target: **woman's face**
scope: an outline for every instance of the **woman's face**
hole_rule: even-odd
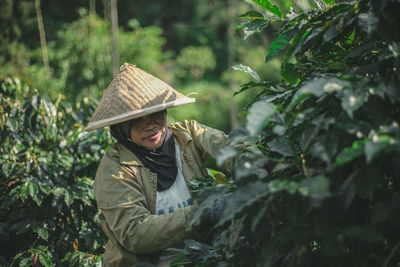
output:
[[[137,144],[147,149],[156,149],[160,147],[163,143],[165,138],[166,132],[166,114],[165,110],[160,112],[155,113],[133,120],[130,129],[130,138]]]

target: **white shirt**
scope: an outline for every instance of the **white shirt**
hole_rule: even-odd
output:
[[[180,150],[177,144],[175,144],[175,152],[177,167],[178,168],[177,172],[177,176],[175,181],[172,186],[168,189],[160,192],[157,191],[156,204],[156,214],[159,215],[170,213],[172,213],[177,209],[186,207],[192,205],[192,199],[186,183],[182,173],[182,168],[180,154]]]

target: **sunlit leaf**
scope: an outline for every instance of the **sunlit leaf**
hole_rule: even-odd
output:
[[[355,141],[352,146],[353,147],[346,148],[341,152],[339,154],[336,159],[335,166],[339,166],[347,163],[359,157],[364,154],[364,148],[366,141],[364,140],[360,140],[362,141]]]
[[[16,131],[18,127],[18,123],[17,119],[13,118],[10,118],[10,117],[6,119],[6,124],[9,128],[10,131],[14,132]]]
[[[249,74],[258,82],[260,82],[260,79],[258,74],[248,66],[247,66],[240,64],[238,65],[236,65],[232,67],[235,70],[240,70],[245,72]]]
[[[47,230],[43,227],[36,225],[35,226],[34,224],[33,229],[39,236],[41,238],[46,241],[48,240],[49,234]]]
[[[268,0],[252,0],[252,1],[268,11],[276,15],[280,18],[282,18],[282,14],[278,6],[274,5]]]
[[[40,256],[40,263],[42,263],[44,267],[50,267],[54,266],[51,261],[51,258],[45,253],[41,253]]]
[[[256,19],[247,23],[243,29],[244,34],[244,38],[245,40],[249,37],[258,32],[262,31],[265,27],[269,25],[269,21],[268,20],[260,19]]]
[[[36,95],[32,97],[31,100],[31,106],[35,109],[33,110],[38,111],[40,105],[41,99],[41,97],[37,95]]]

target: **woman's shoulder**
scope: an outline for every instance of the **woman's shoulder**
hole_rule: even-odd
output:
[[[109,150],[105,153],[102,159],[102,163],[104,161],[110,164],[125,165],[142,165],[139,159],[127,148],[121,144],[119,143],[115,143],[110,146]]]
[[[182,121],[169,124],[169,126],[172,130],[183,131],[184,131],[192,135],[196,133],[198,131],[204,129],[208,129],[210,128],[200,123],[195,120],[184,120]]]

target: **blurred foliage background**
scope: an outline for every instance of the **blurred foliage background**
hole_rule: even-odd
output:
[[[250,65],[265,80],[280,81],[280,63],[278,59],[265,65],[264,60],[269,35],[251,35],[251,31],[244,35],[243,31],[235,31],[235,26],[242,22],[238,17],[245,10],[262,9],[251,1],[231,0],[153,1],[133,1],[121,0],[116,3],[118,20],[117,37],[118,42],[119,66],[127,61],[161,78],[183,93],[194,93],[197,100],[197,104],[188,107],[171,110],[169,120],[173,121],[188,118],[196,120],[227,132],[245,120],[240,114],[246,98],[251,97],[248,93],[232,98],[232,91],[249,79],[248,75],[239,71],[233,71],[231,67],[239,63]],[[29,80],[41,95],[55,101],[59,94],[65,95],[69,101],[80,101],[85,97],[99,99],[113,77],[113,56],[111,16],[112,0],[65,1],[35,0],[2,0],[0,22],[2,26],[0,30],[0,62],[1,74],[6,75],[16,74]],[[303,0],[293,1],[274,1],[285,13],[289,12],[290,8],[306,10],[315,7],[314,1]]]

